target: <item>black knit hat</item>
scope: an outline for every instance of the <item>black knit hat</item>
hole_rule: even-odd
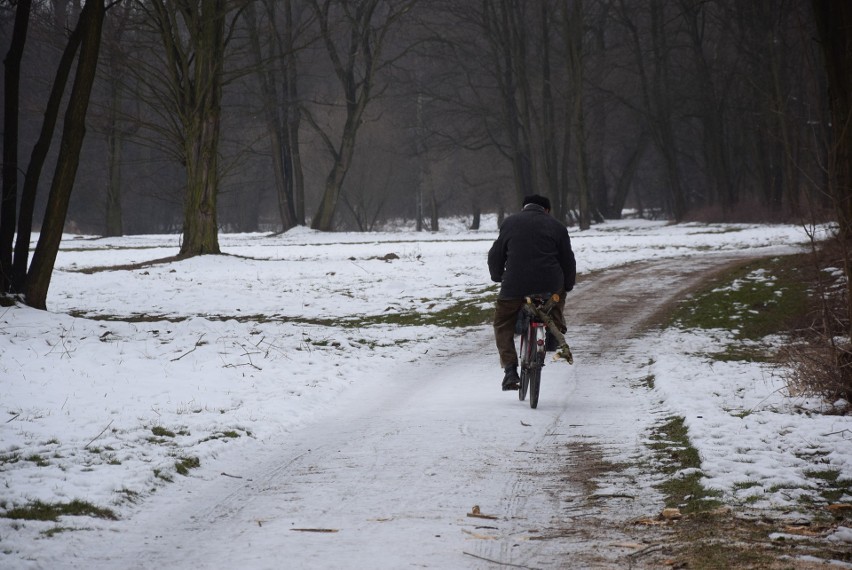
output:
[[[532,195],[526,196],[523,201],[522,207],[528,204],[536,204],[542,207],[547,210],[551,210],[551,205],[550,201],[547,197],[536,194]]]

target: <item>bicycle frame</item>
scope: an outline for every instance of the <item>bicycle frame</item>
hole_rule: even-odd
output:
[[[521,348],[519,356],[520,364],[520,378],[519,399],[524,400],[529,388],[530,402],[531,409],[537,407],[539,393],[541,369],[544,365],[544,358],[546,351],[547,315],[558,300],[558,296],[554,295],[545,301],[546,295],[527,296],[523,310],[524,314],[521,338]]]

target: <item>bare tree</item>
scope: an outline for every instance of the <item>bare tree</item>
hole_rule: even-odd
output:
[[[138,4],[162,42],[163,50],[154,64],[146,67],[145,81],[154,94],[176,152],[185,171],[183,239],[180,251],[182,257],[219,253],[217,207],[220,177],[219,168],[219,151],[224,73],[225,49],[230,34],[226,35],[226,19],[236,6],[226,0],[149,0]]]
[[[264,11],[263,18],[259,18],[253,1],[248,3],[245,14],[256,71],[260,86],[261,103],[268,128],[279,214],[283,231],[305,222],[304,203],[304,178],[301,160],[301,147],[299,135],[301,120],[301,106],[298,93],[298,65],[296,57],[300,25],[292,0],[261,0]],[[262,43],[261,35],[268,41]],[[268,33],[261,34],[262,29]]]
[[[670,66],[671,54],[670,38],[667,30],[666,3],[662,0],[649,0],[647,16],[647,28],[640,29],[636,12],[623,0],[618,0],[618,17],[628,31],[635,58],[640,88],[638,101],[635,108],[639,111],[645,129],[650,133],[656,148],[662,159],[669,190],[669,208],[675,221],[682,221],[689,205],[680,172],[678,143],[675,128],[673,85]]]
[[[106,84],[107,98],[104,111],[105,115],[100,129],[106,138],[107,148],[107,175],[105,181],[105,197],[104,236],[120,236],[124,234],[122,204],[122,166],[121,162],[124,140],[139,129],[138,120],[125,121],[126,115],[122,110],[125,95],[128,60],[124,44],[124,40],[133,23],[134,4],[129,1],[124,1],[107,11],[104,25],[103,54],[101,59],[105,61],[105,71],[102,75]]]
[[[332,159],[332,166],[326,178],[321,200],[311,224],[312,228],[327,231],[332,229],[334,216],[345,178],[352,161],[358,131],[363,121],[366,108],[373,98],[381,92],[383,86],[377,83],[381,71],[389,67],[400,55],[387,53],[389,35],[417,1],[415,0],[313,0],[313,6],[320,28],[320,33],[333,69],[342,89],[345,117],[340,134],[336,139],[320,126],[313,113],[308,113],[307,119],[319,134]]]
[[[583,50],[584,27],[583,22],[583,0],[573,0],[573,4],[569,9],[568,0],[565,0],[563,14],[567,47],[568,67],[573,88],[573,109],[571,113],[571,124],[575,142],[577,172],[576,177],[578,189],[579,221],[579,228],[583,230],[591,228],[589,174],[589,164],[584,103],[584,76],[585,66]]]

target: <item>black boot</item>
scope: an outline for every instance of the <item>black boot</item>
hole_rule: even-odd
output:
[[[505,373],[502,383],[502,391],[509,391],[518,390],[520,386],[520,380],[515,365],[505,367],[504,371]]]

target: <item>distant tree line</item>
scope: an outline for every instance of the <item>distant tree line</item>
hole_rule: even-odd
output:
[[[34,252],[32,265],[52,269],[51,247],[62,229],[108,236],[182,231],[181,256],[219,252],[218,231],[282,231],[305,223],[318,230],[372,230],[388,219],[407,219],[418,229],[438,229],[440,215],[468,214],[475,226],[481,213],[514,210],[526,193],[548,194],[559,220],[585,228],[630,209],[674,220],[788,220],[834,207],[844,186],[836,181],[837,143],[839,104],[828,96],[833,67],[825,67],[825,8],[843,0],[814,0],[813,4],[780,0],[481,0],[4,0],[0,6],[0,48],[5,53],[3,195],[0,217],[0,276],[5,290],[26,290],[28,251],[12,247],[13,236],[40,230],[46,253]]]

